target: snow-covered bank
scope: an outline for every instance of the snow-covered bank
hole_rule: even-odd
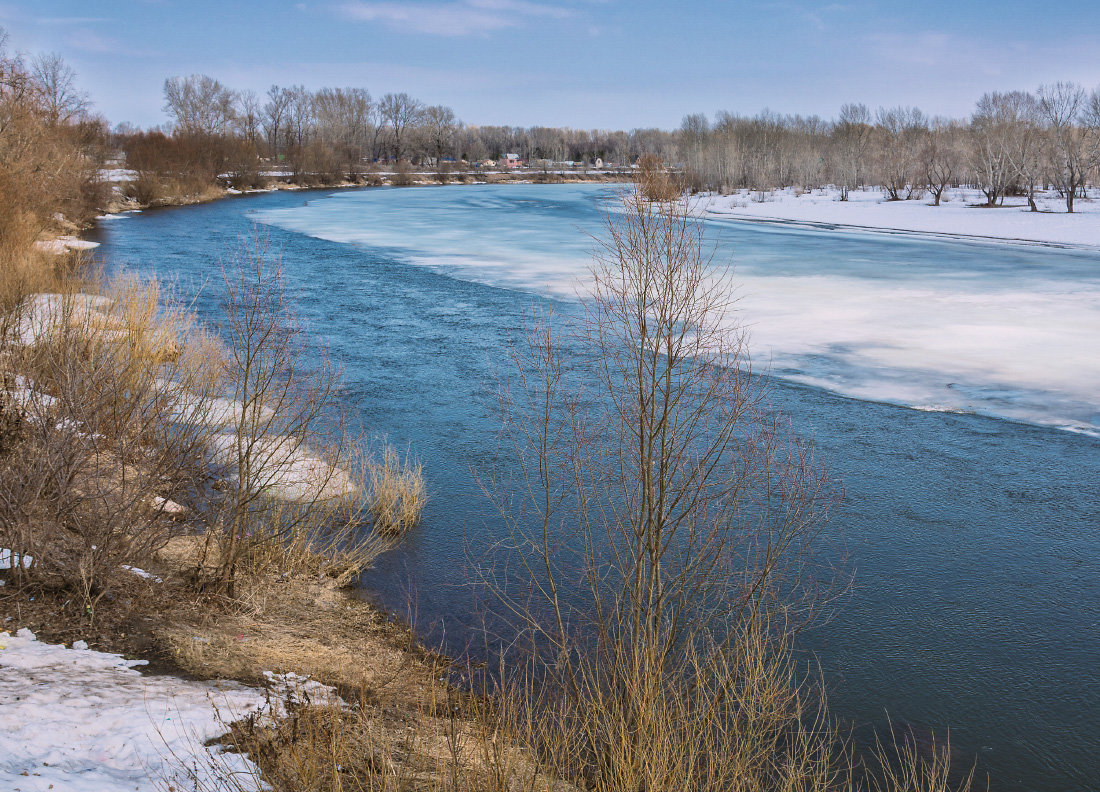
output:
[[[4,727],[0,732],[0,788],[25,792],[64,790],[71,792],[127,792],[173,788],[211,790],[236,788],[211,776],[212,756],[202,743],[225,732],[223,723],[264,706],[265,693],[230,682],[193,682],[167,676],[145,676],[133,669],[146,661],[127,660],[119,655],[38,642],[30,631],[21,630],[14,636],[0,632],[0,708]],[[213,763],[235,774],[246,789],[256,776],[255,769],[245,757],[221,752]]]
[[[792,189],[763,193],[742,190],[729,195],[706,194],[690,199],[690,205],[705,215],[749,220],[800,223],[862,230],[901,231],[912,233],[1060,245],[1100,247],[1100,200],[1077,200],[1074,214],[1067,214],[1063,200],[1055,194],[1043,194],[1037,201],[1040,212],[1030,212],[1025,198],[1007,198],[1003,207],[989,208],[974,205],[984,203],[984,196],[975,189],[949,189],[941,206],[933,206],[931,197],[907,201],[887,201],[880,190],[851,191],[848,201],[840,202],[838,189],[817,189],[800,195]]]

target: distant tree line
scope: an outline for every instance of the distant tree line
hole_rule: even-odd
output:
[[[870,186],[882,189],[890,200],[905,200],[929,195],[938,206],[946,188],[966,185],[981,190],[990,207],[1009,196],[1026,196],[1033,211],[1038,211],[1035,196],[1040,189],[1055,189],[1064,199],[1069,213],[1088,185],[1096,183],[1100,167],[1100,89],[1089,92],[1077,84],[1060,82],[1042,86],[1034,93],[1022,91],[986,93],[968,119],[929,117],[914,107],[880,108],[874,113],[864,104],[844,104],[836,120],[764,112],[752,117],[719,113],[712,121],[700,114],[686,116],[678,132],[679,156],[692,189],[728,192],[738,188],[765,191],[789,187],[808,189],[832,184],[839,188],[842,201],[851,190]]]
[[[167,78],[164,85],[165,110],[172,121],[168,128],[143,131],[122,124],[115,132],[115,143],[126,152],[129,166],[139,171],[156,170],[163,176],[188,172],[205,179],[222,173],[236,186],[252,186],[275,166],[293,176],[309,177],[325,183],[365,178],[376,165],[401,163],[439,170],[461,163],[470,164],[514,154],[535,167],[561,167],[564,163],[591,164],[598,160],[628,164],[646,153],[657,153],[670,162],[678,157],[675,133],[654,129],[623,131],[587,130],[547,127],[477,126],[462,123],[450,107],[426,104],[406,93],[387,93],[377,98],[364,88],[322,88],[313,92],[302,86],[271,86],[265,94],[234,90],[206,75]]]
[[[686,115],[679,129],[583,130],[555,127],[480,126],[462,123],[450,107],[425,104],[406,93],[387,93],[377,98],[364,88],[322,88],[313,92],[302,86],[273,86],[264,94],[234,90],[206,75],[167,78],[164,85],[165,109],[172,121],[167,130],[142,131],[119,128],[115,142],[125,149],[131,167],[141,171],[155,167],[164,175],[186,171],[208,181],[223,176],[236,186],[258,185],[273,167],[309,182],[362,181],[378,165],[414,166],[442,171],[514,153],[534,167],[552,168],[567,163],[631,166],[648,155],[682,173],[687,189],[726,192],[742,188],[762,192],[788,187],[808,189],[835,184],[843,201],[853,189],[880,187],[891,201],[929,196],[938,205],[948,187],[965,185],[981,190],[990,206],[1009,196],[1026,196],[1035,211],[1037,192],[1048,187],[1058,191],[1070,212],[1100,171],[1100,94],[1067,81],[1042,86],[1036,91],[990,92],[981,97],[969,119],[931,117],[915,107],[883,107],[874,112],[863,104],[845,104],[835,119],[763,112],[751,117],[721,112],[710,118],[702,114]]]

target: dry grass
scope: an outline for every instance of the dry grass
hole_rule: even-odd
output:
[[[427,498],[421,463],[411,458],[408,453],[403,460],[395,449],[387,443],[383,443],[379,459],[366,462],[369,477],[370,509],[377,530],[386,534],[400,534],[418,524]]]
[[[648,201],[674,201],[681,197],[684,191],[684,185],[681,178],[667,169],[656,156],[648,154],[638,160],[637,183],[641,192]]]
[[[384,619],[373,606],[342,590],[333,578],[269,575],[250,577],[246,586],[233,601],[216,595],[204,597],[206,606],[183,612],[155,631],[158,641],[169,656],[186,671],[197,676],[261,682],[265,671],[305,673],[328,684],[356,690],[398,685],[398,680],[413,690],[426,676],[417,654],[406,650],[413,644],[409,632]],[[158,569],[173,570],[190,579],[196,567],[205,564],[207,573],[215,573],[219,564],[207,551],[203,537],[183,536],[172,539],[158,554]]]

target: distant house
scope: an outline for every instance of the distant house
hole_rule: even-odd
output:
[[[477,163],[477,167],[481,168],[486,167],[496,167],[496,162],[491,159],[483,159]]]
[[[591,160],[591,164],[595,167],[599,168],[604,166],[604,162],[601,157],[596,157]]]
[[[500,160],[500,166],[506,168],[516,168],[520,166],[521,162],[517,154],[511,153],[506,153]]]

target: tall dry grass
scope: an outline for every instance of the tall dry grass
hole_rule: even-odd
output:
[[[389,443],[383,442],[378,459],[370,459],[365,463],[369,479],[369,507],[376,529],[386,534],[401,534],[419,523],[427,498],[421,463],[407,454],[403,460],[399,454]]]

